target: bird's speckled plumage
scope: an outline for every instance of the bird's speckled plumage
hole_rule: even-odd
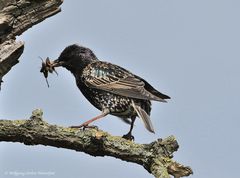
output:
[[[149,117],[151,110],[151,100],[166,102],[165,99],[170,99],[170,97],[161,93],[155,89],[147,82],[143,79],[133,74],[127,70],[119,66],[98,60],[94,53],[88,48],[74,44],[65,48],[57,60],[54,61],[72,72],[76,79],[77,86],[83,94],[93,105],[104,113],[104,115],[111,114],[119,117],[126,122],[131,124],[131,128],[129,132],[125,137],[127,138],[132,137],[131,133],[134,121],[137,116],[142,118],[146,128],[151,132],[155,132]]]

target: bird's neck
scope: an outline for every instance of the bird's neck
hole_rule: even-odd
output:
[[[89,65],[91,62],[90,60],[87,60],[83,61],[80,62],[78,61],[74,61],[69,65],[63,66],[68,70],[77,78],[77,76],[81,76],[82,73],[85,67]]]

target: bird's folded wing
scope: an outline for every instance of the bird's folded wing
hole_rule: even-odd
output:
[[[86,68],[83,72],[83,80],[84,82],[88,87],[95,88],[106,91],[116,94],[124,96],[133,98],[149,100],[153,100],[165,102],[165,100],[161,98],[154,95],[145,89],[145,84],[143,80],[142,81],[140,77],[137,77],[133,74],[126,70],[116,65],[115,65],[108,63],[99,61],[94,63],[93,63]]]

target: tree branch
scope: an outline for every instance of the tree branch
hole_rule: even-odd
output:
[[[81,130],[77,129],[67,128],[49,124],[42,120],[42,110],[35,110],[29,120],[0,120],[0,141],[17,142],[23,143],[27,145],[38,145],[38,144],[64,148],[84,152],[93,156],[111,156],[126,161],[136,163],[143,166],[146,170],[152,174],[157,178],[168,178],[170,174],[177,178],[178,178],[192,174],[192,171],[190,167],[186,167],[172,160],[173,154],[178,148],[178,144],[173,135],[163,140],[159,139],[149,144],[138,144],[124,139],[120,137],[112,136],[106,132],[100,130],[94,129]],[[0,3],[0,88],[1,86],[2,78],[6,73],[10,71],[13,66],[19,62],[18,60],[24,49],[24,42],[15,42],[15,37],[21,34],[32,26],[61,11],[60,6],[63,1],[61,0],[1,0]]]
[[[63,1],[61,0],[20,0],[22,1],[16,0],[1,0],[0,3],[0,88],[1,86],[2,78],[6,73],[10,71],[12,67],[19,62],[18,59],[23,52],[24,46],[24,42],[16,42],[15,39],[16,36],[21,34],[28,29],[34,25],[53,15],[61,11],[59,7]]]
[[[112,136],[106,132],[96,129],[87,129],[83,130],[70,128],[61,127],[56,125],[51,125],[42,120],[42,111],[38,109],[33,112],[29,120],[0,120],[0,141],[17,142],[23,143],[27,145],[46,145],[61,148],[70,149],[86,153],[93,156],[111,156],[126,161],[136,163],[143,166],[146,170],[157,178],[170,178],[169,174],[173,175],[176,178],[178,178],[192,174],[192,171],[190,167],[186,167],[172,160],[173,152],[177,150],[179,146],[173,135],[165,139],[159,139],[149,144],[138,144],[116,136]]]

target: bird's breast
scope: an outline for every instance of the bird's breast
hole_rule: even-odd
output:
[[[92,104],[97,108],[100,110],[101,110],[104,108],[108,108],[112,114],[113,113],[123,112],[127,110],[128,110],[131,104],[131,99],[130,99],[127,97],[122,96],[118,95],[105,91],[103,91],[98,89],[90,88],[80,82],[77,81],[77,83],[78,87],[82,93],[89,101]]]

